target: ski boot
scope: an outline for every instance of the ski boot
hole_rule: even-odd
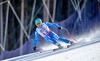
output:
[[[59,43],[57,44],[58,48],[52,50],[55,51],[63,48]]]
[[[59,44],[58,47],[60,49],[64,48]]]
[[[75,44],[73,41],[68,42],[71,44],[66,47],[68,48]]]

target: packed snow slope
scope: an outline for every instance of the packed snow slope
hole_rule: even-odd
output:
[[[33,53],[32,53],[25,55],[20,56],[8,59],[6,60],[9,61],[68,61],[66,60],[70,61],[74,61],[72,60],[77,61],[99,61],[100,59],[100,47],[99,49],[100,43],[100,37],[99,39],[100,35],[100,32],[98,31],[96,32],[95,32],[91,34],[87,35],[82,38],[78,39],[81,40],[76,44],[73,46],[69,48],[66,48],[60,49],[56,51],[52,51],[52,49],[46,50],[44,50],[40,52],[41,51]],[[52,45],[51,48],[54,48]]]

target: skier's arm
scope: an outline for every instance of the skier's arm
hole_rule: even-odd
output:
[[[58,29],[62,29],[62,27],[57,24],[48,22],[46,22],[47,26],[53,27]]]
[[[38,35],[37,31],[35,31],[35,37],[33,45],[36,46],[39,40],[38,41],[39,37],[39,33]]]

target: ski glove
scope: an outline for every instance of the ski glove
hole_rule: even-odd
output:
[[[60,26],[57,28],[60,29],[60,30],[64,28]]]
[[[36,46],[35,47],[34,45],[33,50],[36,51]]]

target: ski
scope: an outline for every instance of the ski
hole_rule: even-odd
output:
[[[53,49],[53,51],[59,50],[60,49],[64,49],[62,48],[55,48],[57,49]]]

